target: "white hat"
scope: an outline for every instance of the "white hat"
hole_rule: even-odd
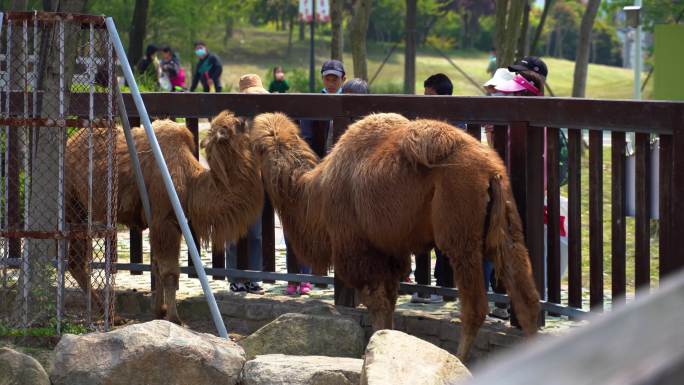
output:
[[[494,86],[495,87],[512,80],[514,78],[515,74],[511,72],[506,68],[498,68],[491,79],[484,83],[484,87]]]

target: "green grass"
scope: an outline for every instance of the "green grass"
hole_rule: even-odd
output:
[[[281,65],[285,68],[287,75],[292,73],[295,68],[308,73],[308,39],[299,42],[295,33],[293,44],[288,56],[287,47],[288,36],[286,32],[280,32],[267,28],[244,27],[236,30],[234,37],[224,46],[216,46],[211,48],[221,56],[224,64],[223,80],[226,90],[236,90],[239,77],[243,74],[254,73],[261,75],[267,88],[268,81],[266,77],[274,66]],[[592,98],[631,99],[633,72],[628,69],[590,64],[586,96]],[[447,74],[454,82],[454,94],[468,96],[479,95],[478,91],[441,56],[433,50],[424,48],[418,50],[416,81],[416,93],[423,93],[422,81],[430,75],[439,72]],[[403,46],[398,46],[371,87],[374,92],[386,92],[397,93],[403,90],[403,71],[404,63]],[[545,58],[550,70],[548,81],[556,96],[570,96],[571,92],[574,68],[574,62],[552,58]],[[487,55],[481,52],[461,51],[447,51],[448,56],[478,83],[483,83],[489,78],[485,71],[487,64]],[[390,49],[390,44],[368,43],[368,77],[372,78]],[[328,36],[317,36],[316,63],[317,69],[328,57],[330,50]],[[353,68],[351,54],[347,51],[344,55],[344,61],[350,76]],[[190,63],[186,61],[184,65],[189,67]],[[650,95],[650,88],[645,94]]]
[[[612,243],[611,230],[612,223],[611,216],[612,201],[611,197],[612,189],[612,172],[611,151],[610,147],[603,147],[603,259],[604,291],[610,291],[612,279],[611,278]],[[590,272],[589,265],[590,254],[589,249],[590,234],[589,229],[589,160],[588,151],[584,150],[582,154],[581,163],[581,185],[582,261],[582,288],[589,288],[589,276]],[[628,217],[626,221],[626,277],[627,291],[633,293],[635,288],[635,217]],[[658,283],[659,254],[658,243],[657,221],[651,221],[650,254],[650,265],[651,287],[657,287]],[[561,195],[567,197],[567,186],[562,186]]]

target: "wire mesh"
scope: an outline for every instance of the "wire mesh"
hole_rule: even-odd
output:
[[[12,12],[4,14],[0,39],[0,159],[2,176],[0,218],[0,327],[13,328],[56,327],[60,333],[64,325],[74,324],[100,330],[108,329],[114,316],[114,272],[112,267],[116,257],[116,135],[113,100],[114,80],[112,47],[102,17],[30,12]]]

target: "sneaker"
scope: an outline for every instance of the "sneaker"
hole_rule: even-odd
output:
[[[293,296],[297,294],[298,285],[296,284],[288,284],[286,291],[286,295],[288,295]]]
[[[307,295],[309,294],[312,288],[312,287],[311,283],[307,282],[302,282],[300,285],[299,290],[300,294]]]
[[[422,294],[417,293],[413,293],[410,302],[413,303],[430,303],[430,297],[421,295]]]
[[[256,282],[247,282],[245,286],[248,293],[257,294],[264,294],[264,289]]]
[[[240,282],[235,282],[237,283],[231,283],[229,287],[230,289],[230,291],[238,293],[239,292],[246,292],[247,290],[247,288],[244,283]]]
[[[508,310],[508,309],[504,308],[496,307],[490,312],[490,316],[500,319],[504,320],[508,320],[510,317]]]

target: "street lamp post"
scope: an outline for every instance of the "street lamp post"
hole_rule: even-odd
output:
[[[628,6],[623,8],[625,12],[626,20],[627,25],[635,29],[634,61],[633,65],[634,69],[634,99],[639,100],[641,99],[641,86],[642,58],[642,52],[641,35],[642,29],[640,19],[642,4],[642,0],[635,0],[634,6]]]

